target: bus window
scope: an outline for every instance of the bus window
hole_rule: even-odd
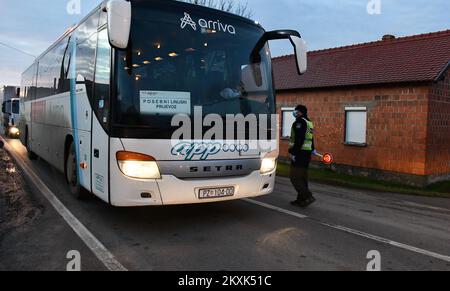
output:
[[[84,42],[87,39],[91,38],[91,36],[97,32],[99,21],[100,12],[98,11],[97,11],[87,18],[85,22],[84,22],[78,27],[77,32],[77,39],[78,43]]]
[[[19,100],[16,100],[12,101],[12,113],[15,114],[19,114]]]
[[[95,51],[97,44],[97,32],[88,39],[81,43],[77,44],[76,59],[76,76],[70,76],[76,78],[78,83],[79,81],[83,83],[86,87],[86,92],[91,103],[93,101],[92,96],[92,92],[94,76],[94,71]],[[82,81],[77,78],[81,77]]]
[[[109,44],[107,30],[105,29],[99,33],[98,38],[98,44],[96,65],[95,76],[95,84],[94,93],[93,108],[98,119],[100,123],[106,129],[109,120],[110,87],[110,69],[111,49]]]

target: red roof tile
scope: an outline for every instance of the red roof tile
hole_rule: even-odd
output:
[[[273,58],[273,66],[276,89],[279,90],[346,86],[391,83],[403,82],[432,81],[446,68],[450,60],[450,30],[400,38],[323,50],[308,52],[308,70],[306,74],[298,76],[293,55]]]

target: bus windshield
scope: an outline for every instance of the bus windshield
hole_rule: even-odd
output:
[[[250,62],[252,50],[265,31],[260,27],[237,17],[230,17],[225,14],[201,8],[185,8],[191,11],[180,10],[178,4],[170,5],[153,3],[151,8],[144,2],[134,2],[129,50],[116,50],[115,61],[115,72],[117,88],[114,101],[114,125],[124,128],[146,128],[147,133],[155,129],[166,133],[171,131],[171,118],[176,114],[192,115],[196,106],[202,106],[203,115],[216,114],[223,116],[230,114],[275,114],[275,101],[271,72],[269,47],[265,46],[260,53],[260,63],[254,64]],[[153,133],[152,137],[161,138],[163,136]]]

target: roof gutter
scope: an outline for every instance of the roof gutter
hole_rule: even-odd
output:
[[[332,85],[312,87],[290,88],[275,88],[276,92],[284,92],[297,91],[320,90],[325,90],[342,89],[344,90],[348,88],[356,88],[373,87],[398,86],[413,85],[428,84],[434,80],[412,80],[410,81],[387,82],[375,83],[364,83],[356,84],[336,85]]]

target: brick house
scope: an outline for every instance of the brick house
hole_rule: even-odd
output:
[[[279,114],[281,115],[281,155],[286,158],[288,145],[287,139],[293,119],[291,112],[296,104],[304,104],[308,107],[316,128],[316,147],[323,152],[333,152],[336,161],[335,170],[344,172],[414,185],[425,185],[450,178],[450,30],[440,32],[399,38],[387,35],[380,41],[343,47],[310,52],[308,56],[309,68],[307,73],[301,77],[297,75],[293,56],[274,57],[273,66]]]

